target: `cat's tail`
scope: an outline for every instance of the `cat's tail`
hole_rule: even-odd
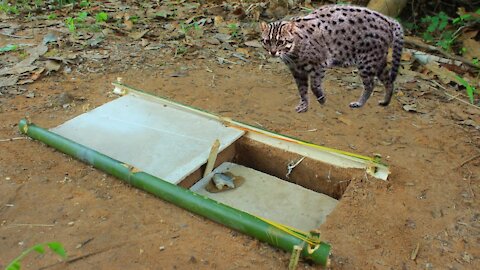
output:
[[[403,29],[399,22],[394,21],[393,31],[392,54],[392,65],[389,76],[390,78],[390,82],[393,83],[396,79],[400,63],[404,41],[403,40]]]

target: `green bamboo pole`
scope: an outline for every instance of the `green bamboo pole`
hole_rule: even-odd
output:
[[[303,245],[303,240],[285,232],[274,226],[254,216],[195,193],[189,190],[175,185],[146,173],[137,171],[130,166],[54,133],[30,123],[23,119],[19,123],[19,128],[21,132],[32,138],[40,141],[62,152],[78,159],[118,178],[137,188],[141,189],[178,206],[243,233],[249,235],[278,248],[291,252],[295,245]],[[302,256],[318,264],[325,266],[329,263],[330,245],[322,241],[318,248],[310,254],[307,248],[302,249]]]

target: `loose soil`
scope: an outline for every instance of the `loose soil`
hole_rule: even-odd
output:
[[[375,93],[363,108],[352,110],[347,105],[360,96],[361,86],[344,80],[352,74],[352,69],[329,70],[325,83],[327,101],[325,105],[312,102],[308,113],[298,114],[293,111],[298,101],[295,83],[282,63],[255,60],[234,65],[210,59],[178,57],[142,50],[140,46],[118,39],[117,50],[112,58],[99,62],[92,61],[69,73],[53,73],[21,88],[20,95],[5,91],[0,97],[0,235],[0,268],[27,248],[37,243],[55,241],[64,243],[70,262],[61,262],[49,252],[45,255],[31,254],[25,258],[23,266],[27,269],[283,269],[288,266],[289,254],[172,205],[141,191],[36,141],[25,139],[6,141],[2,139],[22,137],[18,130],[18,121],[25,116],[41,127],[53,127],[115,98],[110,83],[122,76],[124,83],[145,91],[244,122],[321,145],[369,156],[380,154],[392,172],[387,182],[371,178],[354,180],[348,187],[337,208],[320,228],[323,240],[332,244],[332,269],[480,269],[480,160],[479,156],[480,135],[476,127],[465,123],[480,123],[479,110],[446,97],[440,88],[420,93],[416,83],[397,83],[399,91],[387,108],[376,105],[383,95],[383,87],[377,86]],[[400,101],[406,97],[415,99],[420,112],[407,112]],[[301,261],[298,269],[315,269],[320,267]],[[0,45],[8,44],[8,40],[0,35]],[[34,33],[39,41],[45,33]]]

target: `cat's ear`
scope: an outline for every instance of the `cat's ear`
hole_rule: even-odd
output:
[[[286,26],[285,29],[288,33],[292,34],[293,33],[296,26],[294,21],[289,21]]]
[[[267,23],[266,23],[262,21],[261,23],[260,21],[260,28],[262,32],[265,31],[265,30],[267,27],[268,26]]]

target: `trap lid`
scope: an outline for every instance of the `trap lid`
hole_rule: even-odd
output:
[[[230,127],[226,127],[219,121],[179,109],[164,103],[159,99],[146,95],[141,95],[134,93],[130,93],[124,96],[109,102],[93,110],[83,114],[57,127],[51,129],[51,131],[129,165],[174,184],[178,184],[183,179],[206,163],[213,142],[219,138],[220,144],[219,152],[223,150],[243,135],[244,131]]]

